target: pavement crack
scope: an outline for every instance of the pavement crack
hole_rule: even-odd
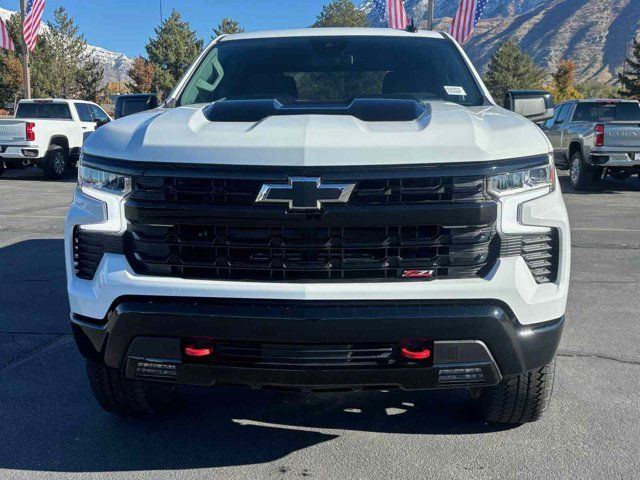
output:
[[[573,351],[561,351],[556,354],[560,357],[573,358],[595,358],[617,362],[626,364],[635,365],[640,365],[640,358],[636,359],[625,358],[617,356],[610,355],[606,355],[594,353]]]

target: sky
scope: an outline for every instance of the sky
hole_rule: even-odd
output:
[[[144,47],[150,36],[154,35],[153,29],[160,23],[160,2],[165,19],[173,8],[178,10],[198,36],[208,42],[213,32],[213,27],[218,25],[223,18],[228,17],[234,18],[248,31],[287,28],[305,27],[311,25],[327,0],[75,0],[47,0],[43,20],[52,20],[54,10],[62,5],[76,21],[89,44],[102,47],[109,50],[123,53],[130,57],[145,54]],[[0,7],[9,10],[19,11],[20,0],[0,0]]]

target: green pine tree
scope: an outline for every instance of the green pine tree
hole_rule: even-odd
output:
[[[224,18],[218,26],[214,28],[214,38],[224,34],[231,34],[242,33],[245,31],[235,19],[228,18]]]
[[[622,87],[622,94],[628,97],[636,98],[640,97],[640,41],[634,39],[633,44],[633,58],[627,58],[626,61],[625,71],[619,75],[619,80]]]
[[[537,89],[542,88],[546,74],[543,69],[535,65],[531,57],[519,49],[515,42],[509,40],[500,46],[491,59],[484,81],[487,87],[490,91],[496,102],[501,103],[503,100],[507,91],[511,89]]]
[[[365,12],[361,9],[357,8],[351,0],[334,0],[327,5],[323,6],[322,12],[318,15],[316,20],[312,27],[369,27],[370,23]]]
[[[176,84],[203,48],[202,40],[196,38],[195,31],[191,30],[188,22],[182,20],[181,16],[177,11],[173,10],[170,15],[159,27],[155,28],[156,38],[150,39],[146,46],[149,61],[155,65],[153,87],[156,92],[162,95],[167,94]]]

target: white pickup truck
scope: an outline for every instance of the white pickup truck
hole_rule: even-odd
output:
[[[20,100],[17,107],[14,119],[0,120],[0,176],[6,168],[24,168],[35,165],[41,168],[46,176],[53,179],[61,179],[67,170],[75,167],[81,147],[86,137],[98,127],[112,120],[97,104],[78,100],[46,99]]]
[[[74,337],[87,362],[88,379],[97,400],[108,411],[126,415],[151,413],[167,407],[178,385],[236,385],[309,391],[379,389],[469,388],[473,405],[486,422],[522,423],[538,419],[548,404],[553,381],[554,357],[562,333],[569,281],[570,255],[569,223],[554,168],[551,144],[536,125],[514,111],[540,122],[552,117],[552,99],[546,92],[509,91],[509,111],[497,106],[460,46],[446,33],[354,28],[314,29],[236,34],[217,38],[196,61],[162,107],[127,116],[99,129],[83,145],[76,190],[65,227],[67,281]]]

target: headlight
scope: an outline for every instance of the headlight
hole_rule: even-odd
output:
[[[119,195],[126,195],[131,189],[131,181],[130,177],[85,166],[80,163],[78,169],[78,186],[107,192]]]
[[[489,178],[489,192],[495,196],[499,197],[533,190],[547,188],[549,193],[555,189],[555,168],[552,162],[547,165],[536,167],[526,170],[511,172]]]

